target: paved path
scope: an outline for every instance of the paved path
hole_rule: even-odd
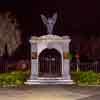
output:
[[[100,100],[100,87],[81,87],[66,85],[68,86],[64,85],[44,85],[38,86],[34,85],[36,86],[24,86],[17,88],[0,88],[0,100]]]

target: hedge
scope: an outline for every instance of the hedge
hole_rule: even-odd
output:
[[[85,72],[80,72],[82,71],[78,72],[71,72],[72,78],[77,84],[81,84],[92,85],[100,85],[100,73],[96,73],[91,71],[87,72],[89,71]]]
[[[13,87],[14,87],[18,86],[23,85],[26,80],[29,76],[29,72],[27,70],[26,72],[20,71],[14,71],[16,72],[6,73],[0,73],[0,87],[10,87],[8,86]],[[78,84],[89,85],[100,85],[100,73],[96,73],[91,71],[89,73],[88,71],[86,72],[78,71],[80,72],[71,72],[72,79]]]
[[[23,85],[24,84],[24,80],[25,82],[28,76],[28,73],[27,72],[17,71],[16,72],[6,73],[4,73],[0,74],[0,87],[5,87],[12,86],[16,87],[15,86]]]

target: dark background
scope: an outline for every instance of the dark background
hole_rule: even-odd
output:
[[[19,23],[20,21],[21,25],[26,32],[31,33],[29,32],[33,33],[37,32],[38,35],[40,31],[42,33],[43,30],[41,29],[42,23],[41,24],[40,14],[45,14],[46,16],[50,16],[55,12],[57,12],[59,17],[58,20],[58,25],[56,27],[56,32],[59,32],[59,34],[63,34],[64,32],[66,33],[71,32],[99,32],[100,28],[100,14],[99,5],[100,3],[95,0],[60,0],[25,0],[0,0],[0,11],[10,10],[17,14],[18,19],[19,17]],[[57,28],[58,27],[60,28]]]
[[[34,35],[38,36],[47,34],[44,26],[39,15],[43,13],[46,16],[52,16],[53,13],[56,12],[58,13],[58,19],[54,29],[54,34],[62,36],[63,35],[68,35],[70,36],[72,40],[71,45],[71,52],[74,54],[81,51],[80,49],[81,37],[84,41],[84,45],[89,45],[87,43],[88,37],[90,37],[92,35],[96,37],[100,36],[100,3],[96,0],[39,0],[41,1],[37,0],[0,0],[0,11],[3,12],[11,10],[16,16],[20,24],[20,29],[22,30],[23,34],[24,48],[24,52],[29,51],[25,48],[29,46],[28,41],[30,37],[30,36]],[[97,56],[98,55],[99,57],[99,54],[95,55]],[[85,48],[84,46],[82,47]],[[82,57],[84,54],[83,52],[83,54]],[[85,36],[85,40],[84,38]],[[98,46],[99,48],[99,45]],[[88,50],[89,52],[89,49]],[[85,58],[86,60],[86,57]]]

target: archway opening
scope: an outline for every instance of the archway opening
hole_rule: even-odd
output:
[[[61,55],[57,50],[53,48],[54,49],[49,49],[47,48],[41,52],[39,56],[39,77],[60,77],[61,76],[62,68],[62,62]]]

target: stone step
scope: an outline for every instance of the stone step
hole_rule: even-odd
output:
[[[73,80],[46,80],[48,79],[44,80],[45,79],[41,80],[28,80],[24,83],[29,85],[36,84],[73,84]]]

